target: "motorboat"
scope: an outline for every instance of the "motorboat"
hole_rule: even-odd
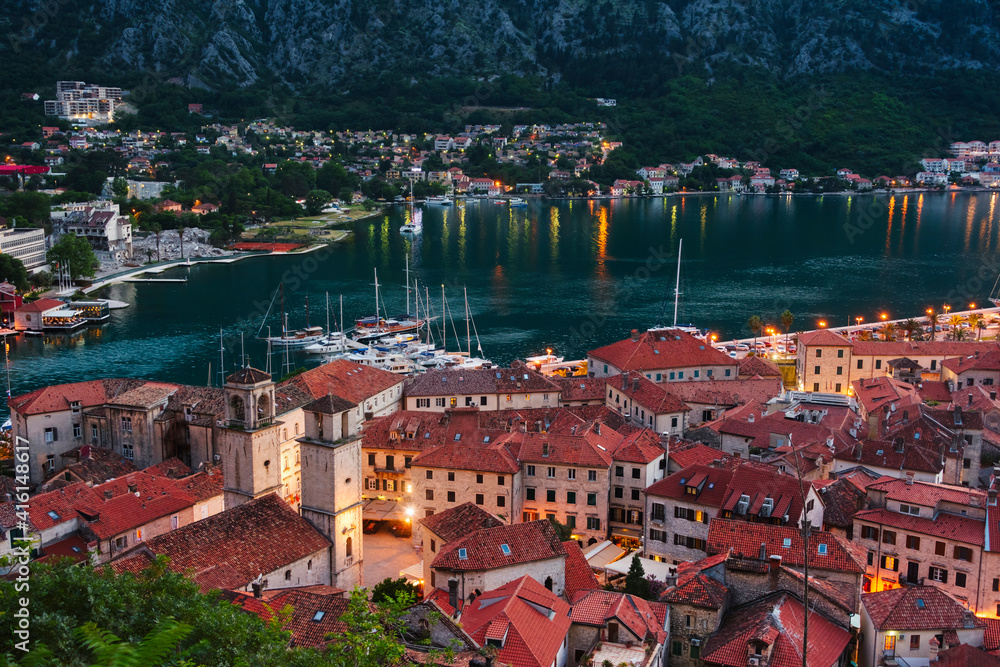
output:
[[[513,197],[509,199],[509,205],[512,207],[527,207],[527,201],[522,198]]]
[[[428,196],[424,201],[425,205],[435,205],[448,206],[454,203],[450,197],[441,195],[443,196]]]

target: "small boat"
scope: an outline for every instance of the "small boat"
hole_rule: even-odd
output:
[[[412,361],[401,355],[389,353],[369,347],[365,351],[343,355],[341,358],[357,363],[397,374],[405,375],[416,371],[417,367]]]
[[[522,198],[513,197],[509,199],[509,205],[512,207],[527,207],[527,201]]]
[[[412,190],[413,183],[411,179],[411,194],[409,200],[409,221],[400,227],[400,233],[405,234],[416,234],[422,232],[422,224],[421,215],[414,209],[413,202],[414,202]]]
[[[425,205],[439,205],[448,206],[454,203],[452,199],[447,196],[429,196],[424,201]]]
[[[292,331],[285,331],[282,335],[265,338],[274,347],[300,348],[308,346],[318,342],[324,338],[324,332],[322,327],[314,326],[300,330]]]
[[[425,322],[410,315],[403,315],[396,318],[382,318],[370,317],[357,320],[356,324],[354,340],[360,342],[368,342],[378,340],[390,336],[419,330]]]

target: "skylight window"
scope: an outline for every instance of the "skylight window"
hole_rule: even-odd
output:
[[[683,476],[680,480],[680,484],[683,485],[686,483],[686,478],[683,478]]]
[[[486,435],[488,436],[485,436],[483,442],[485,443],[489,443],[490,441],[490,436]]]
[[[659,349],[655,349],[654,347],[653,353],[659,355],[657,354],[661,354],[660,353]]]
[[[922,609],[925,607],[925,603],[923,599],[922,599],[917,598],[916,603],[917,607]]]
[[[784,538],[783,543],[783,547],[786,548],[790,548],[792,542],[791,538]]]
[[[506,556],[512,555],[511,554],[511,550],[508,544],[503,544],[500,546],[502,553]]]
[[[714,482],[710,482],[708,486],[709,489],[713,489],[714,487]]]
[[[325,611],[319,610],[320,611],[316,611],[312,619],[315,622],[321,622],[324,617],[326,613]]]
[[[827,544],[821,542],[818,546],[818,554],[822,555],[826,555],[828,551],[828,549]]]
[[[461,549],[458,549],[458,556],[460,560],[466,560],[467,558],[467,549],[463,548],[459,548]]]
[[[454,439],[456,441],[457,441],[461,440],[462,434],[460,433],[456,433]]]
[[[48,511],[47,514],[52,520],[56,520],[56,521],[60,520],[61,517],[54,511]]]

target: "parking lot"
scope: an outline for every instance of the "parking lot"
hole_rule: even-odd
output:
[[[363,576],[365,585],[369,588],[387,578],[399,578],[401,570],[420,562],[420,555],[415,552],[410,537],[395,537],[390,529],[390,522],[381,522],[377,532],[370,534],[365,534],[363,538]]]

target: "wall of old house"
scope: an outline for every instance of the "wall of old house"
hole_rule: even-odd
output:
[[[476,494],[483,494],[482,509],[500,517],[506,523],[516,523],[521,521],[523,509],[523,494],[521,478],[519,474],[457,470],[450,471],[440,468],[430,468],[414,466],[411,470],[413,485],[412,505],[414,510],[414,518],[419,519],[467,502],[476,503]],[[414,547],[422,545],[422,526],[415,520],[413,525],[412,538]],[[433,490],[433,499],[427,499],[427,490]],[[448,500],[448,491],[454,492],[454,500]],[[477,474],[483,475],[483,483],[477,482]],[[433,479],[427,479],[427,471],[432,471]],[[449,472],[454,474],[454,480],[447,479]],[[498,484],[498,478],[503,478],[503,484]]]
[[[704,663],[698,658],[691,659],[692,640],[699,641],[700,649],[703,653],[707,638],[718,628],[721,623],[726,607],[716,610],[708,609],[688,604],[672,603],[670,607],[668,652],[671,667],[699,667]]]
[[[477,590],[481,593],[492,590],[526,575],[543,585],[551,577],[553,593],[559,596],[563,595],[565,588],[565,556],[561,555],[557,557],[488,570],[456,572],[443,569],[431,568],[431,582],[428,586],[448,592],[449,588],[448,581],[453,578],[459,582],[458,596],[467,601],[470,595],[475,595]]]
[[[604,540],[608,529],[608,488],[609,470],[605,468],[588,468],[565,465],[551,465],[545,462],[523,463],[519,474],[523,500],[522,515],[517,519],[523,519],[526,512],[536,519],[543,519],[553,515],[561,524],[570,525],[572,516],[572,535],[585,545]],[[600,519],[600,528],[588,528],[588,518]],[[596,505],[587,505],[590,492],[596,495]],[[570,492],[576,493],[575,503],[570,504],[567,497]],[[555,491],[555,502],[548,502],[548,491]],[[597,480],[589,482],[589,473],[593,469]],[[528,489],[534,489],[534,500],[528,500]],[[554,476],[548,477],[548,468],[554,468]],[[569,479],[570,470],[575,471],[576,479]],[[530,467],[534,469],[535,475],[529,475]]]
[[[83,422],[83,416],[68,409],[62,411],[35,415],[23,416],[15,411],[12,415],[12,432],[16,437],[28,440],[29,464],[29,479],[34,484],[41,483],[49,472],[48,457],[52,456],[52,470],[57,470],[63,467],[63,458],[59,455],[82,444],[82,440],[73,437],[73,424]],[[46,440],[46,429],[54,429],[54,439],[50,442]]]
[[[281,440],[280,423],[254,432],[230,429],[219,429],[219,449],[221,453],[225,487],[225,504],[227,509],[272,492],[282,493],[281,448]]]

